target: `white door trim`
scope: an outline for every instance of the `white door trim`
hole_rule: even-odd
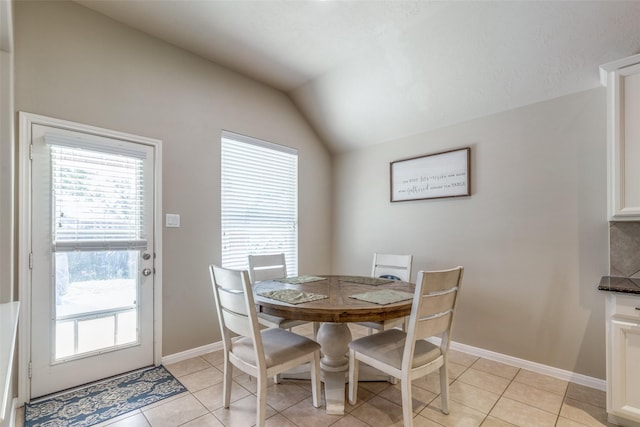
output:
[[[20,168],[18,189],[19,193],[18,214],[19,231],[18,270],[19,298],[21,305],[19,324],[18,394],[18,404],[21,405],[28,401],[30,396],[29,363],[31,351],[31,281],[30,254],[32,250],[31,221],[31,163],[30,159],[31,129],[35,124],[77,131],[154,146],[155,154],[155,169],[154,188],[155,204],[154,209],[155,259],[153,338],[154,365],[159,365],[162,361],[162,198],[162,153],[160,140],[139,136],[30,113],[19,112],[19,160]]]

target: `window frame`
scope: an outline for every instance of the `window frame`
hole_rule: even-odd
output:
[[[221,137],[220,213],[221,247],[221,265],[226,268],[248,269],[248,255],[262,255],[278,253],[285,253],[288,276],[298,275],[298,149],[223,130]],[[242,216],[241,209],[245,209],[249,215]],[[267,239],[271,236],[278,236],[278,239]],[[242,188],[241,198],[237,188]],[[235,231],[236,236],[230,235]]]

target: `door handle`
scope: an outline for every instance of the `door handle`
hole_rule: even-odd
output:
[[[146,268],[142,270],[142,274],[145,276],[150,276],[152,274],[152,270],[150,268]]]

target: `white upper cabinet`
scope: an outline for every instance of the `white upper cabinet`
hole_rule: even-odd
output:
[[[607,88],[607,122],[608,192],[608,213],[610,221],[640,220],[640,54],[600,66],[601,81]]]

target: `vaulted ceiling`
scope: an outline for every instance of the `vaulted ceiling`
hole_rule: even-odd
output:
[[[227,0],[76,0],[81,4],[116,20],[281,90],[289,95],[334,153],[387,141],[599,86],[598,65],[640,52],[640,1],[473,1],[343,0]]]

